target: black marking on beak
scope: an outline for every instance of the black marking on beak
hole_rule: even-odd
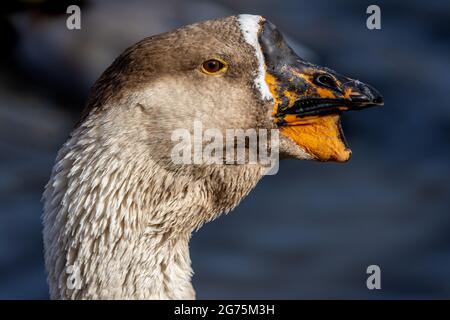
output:
[[[310,63],[297,56],[284,40],[281,34],[272,23],[264,20],[259,37],[259,41],[263,52],[268,73],[276,79],[277,85],[275,89],[278,103],[275,116],[279,124],[284,123],[283,116],[289,114],[294,114],[300,117],[335,114],[350,110],[359,110],[374,106],[384,105],[383,98],[377,90],[370,86],[359,81],[338,74],[330,69]],[[291,99],[286,96],[286,91],[290,93]],[[297,97],[293,101],[292,96]]]
[[[361,105],[366,107],[375,106],[380,106],[384,104],[384,100],[382,96],[376,89],[371,86],[361,82],[359,80],[355,80],[349,84],[354,87],[353,91],[359,93],[351,97],[352,103],[361,103]]]
[[[287,114],[295,114],[301,117],[323,115],[334,114],[338,114],[347,111],[356,110],[360,110],[381,104],[376,103],[362,103],[349,101],[345,100],[336,99],[314,98],[309,99],[301,99],[296,101],[289,109],[281,110],[277,114],[278,117]]]
[[[282,114],[295,114],[301,117],[332,114],[341,113],[345,111],[363,110],[364,109],[375,106],[380,106],[384,104],[384,100],[377,90],[359,81],[355,80],[351,85],[348,84],[344,86],[343,90],[351,90],[352,94],[348,98],[344,97],[334,99],[328,98],[302,98],[298,100],[289,108],[283,110],[279,108],[279,114],[276,116],[282,116]]]

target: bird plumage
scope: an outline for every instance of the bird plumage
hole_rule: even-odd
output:
[[[224,131],[228,128],[253,129],[273,129],[279,127],[273,117],[275,100],[267,79],[266,70],[267,58],[261,50],[258,40],[264,20],[258,16],[241,15],[190,25],[168,33],[147,38],[132,46],[117,58],[94,85],[86,108],[79,122],[59,152],[51,176],[44,193],[44,212],[43,216],[45,257],[51,299],[192,299],[196,297],[191,283],[192,271],[188,245],[192,232],[205,223],[234,208],[251,190],[263,176],[267,168],[261,164],[246,163],[239,165],[215,164],[182,165],[173,163],[170,156],[172,147],[171,132],[178,127],[192,130],[193,121],[200,120],[206,129],[215,128]],[[280,156],[311,160],[312,155],[290,136],[280,136]],[[212,58],[219,58],[229,64],[227,72],[221,75],[205,75],[200,69],[202,62]],[[74,269],[78,283],[73,285]]]

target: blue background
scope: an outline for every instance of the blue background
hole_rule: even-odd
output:
[[[353,150],[352,160],[345,164],[283,161],[278,175],[265,177],[252,193],[231,213],[205,226],[192,237],[191,252],[195,272],[194,285],[200,298],[450,298],[450,57],[450,1],[376,1],[382,12],[382,30],[371,31],[366,28],[366,8],[373,1],[279,1],[223,0],[218,2],[202,1],[111,1],[91,0],[82,4],[82,31],[68,31],[65,26],[66,15],[58,14],[62,6],[28,5],[16,1],[1,14],[0,29],[2,42],[0,76],[0,298],[48,299],[48,293],[43,262],[40,215],[42,210],[40,198],[58,149],[64,141],[78,117],[93,82],[121,51],[141,38],[196,21],[238,13],[262,14],[277,25],[287,36],[300,55],[342,73],[372,84],[385,96],[385,107],[343,115],[344,130]],[[381,266],[381,290],[370,291],[366,287],[366,267],[372,264]]]

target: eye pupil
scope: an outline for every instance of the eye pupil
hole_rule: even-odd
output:
[[[225,68],[225,64],[218,60],[214,59],[210,59],[210,60],[205,61],[202,66],[204,70],[207,73],[216,73],[224,69]]]
[[[219,63],[216,61],[212,61],[208,62],[208,69],[212,71],[215,71],[219,69]]]

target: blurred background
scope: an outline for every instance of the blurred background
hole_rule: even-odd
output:
[[[283,161],[278,175],[265,177],[235,211],[205,226],[193,236],[191,255],[195,272],[194,283],[199,299],[264,298],[286,299],[307,298],[450,298],[450,1],[405,1],[245,0],[81,1],[81,30],[70,31],[66,27],[66,7],[76,1],[36,1],[2,1],[0,21],[0,219],[0,299],[48,299],[48,294],[43,259],[40,198],[58,150],[78,118],[92,84],[119,53],[140,39],[192,22],[239,13],[262,14],[278,26],[301,56],[373,85],[385,96],[385,107],[343,115],[343,125],[354,155],[349,163],[343,164]],[[381,30],[368,30],[366,9],[371,3],[381,6]],[[368,290],[366,269],[371,263],[381,267],[381,290]]]

